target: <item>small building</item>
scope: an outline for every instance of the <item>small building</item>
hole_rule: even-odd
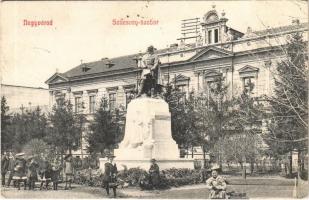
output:
[[[42,87],[37,87],[19,86],[15,85],[1,84],[1,97],[3,96],[5,97],[7,101],[7,105],[9,106],[9,113],[19,113],[23,110],[28,109],[34,109],[39,106],[42,110],[43,112],[47,112],[49,110],[50,106],[49,93],[49,89],[41,88]]]

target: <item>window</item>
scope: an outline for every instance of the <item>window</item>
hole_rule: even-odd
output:
[[[181,96],[179,98],[179,102],[185,102],[186,98],[186,96],[188,85],[182,84],[184,85],[177,85],[177,87],[181,93]]]
[[[109,106],[110,110],[114,110],[116,105],[116,93],[109,93]]]
[[[133,98],[134,97],[132,93],[132,91],[127,91],[125,92],[126,102],[126,109],[128,105]]]
[[[208,44],[211,44],[212,42],[212,30],[209,30],[208,33]]]
[[[253,90],[255,86],[255,81],[254,77],[244,77],[243,80],[243,87],[244,91],[250,93],[248,94],[252,93]]]
[[[215,29],[214,32],[214,43],[218,43],[219,39],[218,29]]]
[[[210,94],[211,94],[215,91],[217,90],[218,86],[220,80],[218,79],[214,79],[216,80],[208,81],[207,82],[207,90],[209,93]]]
[[[78,113],[82,111],[82,101],[81,97],[75,97],[75,112]]]
[[[95,111],[95,96],[93,95],[94,96],[89,96],[89,113],[94,113]]]
[[[177,86],[180,91],[180,92],[185,93],[186,91],[187,86],[185,85],[179,85]]]
[[[56,103],[57,105],[61,105],[64,101],[65,100],[64,97],[56,97]]]

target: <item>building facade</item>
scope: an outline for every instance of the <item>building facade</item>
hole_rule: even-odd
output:
[[[188,36],[189,33],[178,39],[179,43],[171,45],[169,48],[156,50],[160,60],[160,79],[163,84],[172,83],[179,87],[183,92],[187,94],[191,91],[200,92],[207,90],[218,76],[222,77],[225,82],[229,85],[229,95],[233,96],[238,95],[245,89],[253,85],[250,89],[251,93],[254,97],[260,97],[271,94],[274,86],[274,72],[277,62],[287,58],[281,49],[293,33],[301,32],[307,41],[307,23],[300,23],[297,19],[285,26],[270,28],[263,30],[255,31],[248,27],[247,32],[243,33],[227,25],[228,20],[224,13],[219,14],[214,8],[204,15],[201,19],[196,18],[195,25],[194,36]],[[129,55],[113,58],[104,58],[97,61],[81,64],[64,73],[56,73],[45,82],[49,85],[49,95],[50,105],[52,105],[60,98],[64,97],[72,102],[77,113],[82,113],[90,117],[98,106],[102,97],[109,99],[109,104],[111,109],[121,106],[125,109],[132,96],[132,91],[136,90],[138,86],[138,81],[141,71],[140,64],[143,53]],[[182,26],[186,30],[191,29],[187,24],[185,19]]]
[[[47,112],[51,106],[49,103],[51,103],[49,100],[49,89],[41,88],[37,87],[17,86],[15,85],[1,84],[1,97],[3,96],[6,98],[10,113],[19,113],[24,109],[34,109],[39,106],[42,110],[43,112]]]

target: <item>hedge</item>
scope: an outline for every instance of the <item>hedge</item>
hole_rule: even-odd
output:
[[[180,186],[196,184],[204,182],[207,178],[208,174],[204,169],[196,170],[182,168],[180,169],[173,168],[169,169],[163,170],[160,173],[160,177],[161,179],[159,188],[164,189],[171,187],[176,187]],[[102,175],[99,169],[93,170],[95,169],[82,169],[84,170],[79,170],[75,173],[74,182],[78,184],[86,185],[91,186],[102,186]],[[119,183],[123,185],[134,186],[138,186],[142,178],[148,175],[147,171],[139,168],[131,168],[131,169],[119,171],[118,176]]]

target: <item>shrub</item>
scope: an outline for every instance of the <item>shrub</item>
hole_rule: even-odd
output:
[[[176,187],[180,186],[187,185],[202,183],[204,180],[203,176],[204,170],[200,170],[182,169],[170,168],[172,169],[163,170],[162,173],[165,176],[168,186]]]
[[[128,170],[124,170],[119,172],[118,177],[119,178],[124,181],[128,183],[129,183],[130,186],[137,186],[139,182],[141,176],[147,173],[145,170],[138,168],[131,168]]]
[[[44,153],[46,156],[47,154],[47,159],[48,161],[52,161],[56,155],[55,156],[55,151],[52,151],[50,146],[42,140],[38,139],[31,139],[23,148],[23,152],[27,155],[31,155],[35,157],[35,158],[39,158],[41,153]]]
[[[158,187],[161,189],[166,189],[170,187],[178,187],[180,186],[196,184],[204,182],[207,178],[205,174],[206,174],[204,169],[196,170],[188,169],[184,168],[182,169],[170,168],[172,169],[162,170],[160,174],[160,184]],[[130,168],[129,170],[125,170],[119,171],[118,175],[118,179],[125,183],[126,183],[130,186],[135,186],[133,187],[139,186],[139,184],[142,180],[145,181],[145,178],[149,177],[148,171],[138,168]],[[75,176],[75,183],[80,184],[92,186],[101,186],[102,182],[101,170],[87,169],[78,170]],[[147,186],[142,189],[150,189],[153,187]]]

